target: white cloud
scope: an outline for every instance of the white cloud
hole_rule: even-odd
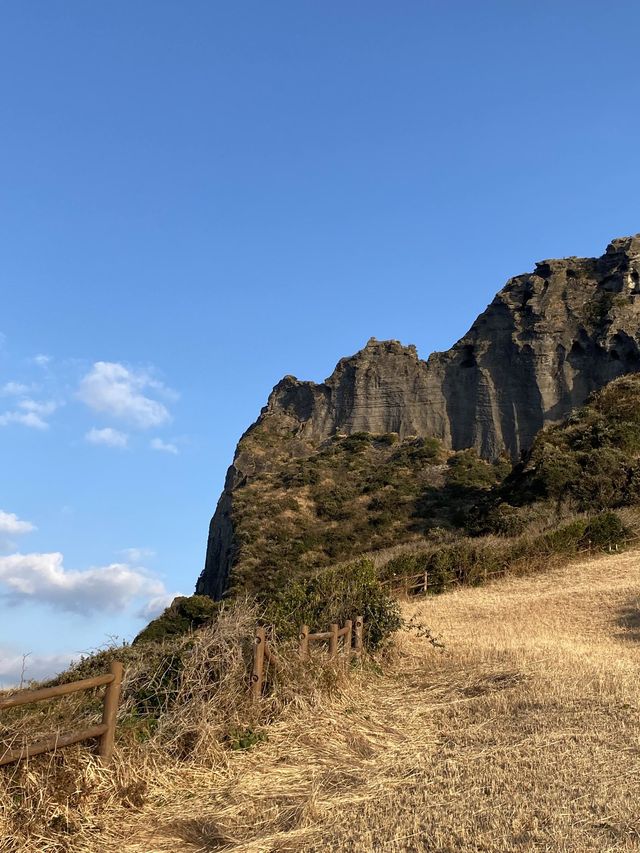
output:
[[[181,593],[169,594],[167,593],[151,599],[137,611],[136,615],[148,621],[157,617],[171,604],[174,598]]]
[[[59,404],[53,401],[38,401],[29,398],[18,401],[16,409],[4,413],[0,415],[0,426],[6,426],[12,423],[20,424],[34,429],[45,430],[49,428],[49,424],[45,419],[54,412],[58,408]]]
[[[174,454],[178,454],[178,449],[176,445],[172,443],[166,442],[159,438],[153,438],[150,443],[150,447],[154,450]]]
[[[122,549],[118,552],[122,555],[129,564],[139,564],[145,560],[153,558],[155,555],[155,551],[150,548],[141,548],[134,547]]]
[[[16,381],[11,381],[6,383],[0,390],[0,395],[5,396],[19,396],[28,393],[31,387]]]
[[[52,357],[47,355],[41,354],[37,354],[32,360],[35,364],[41,367],[47,367],[52,360]]]
[[[34,655],[29,652],[17,653],[15,649],[0,647],[0,688],[6,689],[26,684],[31,680],[42,680],[53,676],[66,669],[76,656],[72,653],[63,653],[52,655]]]
[[[55,609],[87,615],[102,611],[121,611],[135,600],[144,599],[144,607],[168,595],[165,585],[143,569],[133,568],[124,563],[114,563],[107,566],[90,568],[82,571],[68,570],[64,567],[62,553],[46,553],[14,554],[0,558],[0,583],[8,588],[7,597],[13,603],[33,602],[46,604]]]
[[[101,429],[93,428],[85,434],[85,440],[92,444],[98,445],[100,444],[112,447],[122,448],[126,448],[128,444],[128,435],[115,429],[107,427]]]
[[[0,426],[6,426],[12,423],[20,424],[27,427],[41,430],[45,430],[49,428],[49,424],[41,417],[37,414],[30,412],[9,411],[0,415]]]
[[[151,389],[166,397],[170,397],[175,393],[153,378],[145,371],[128,368],[119,363],[97,361],[81,381],[78,393],[81,400],[90,408],[95,411],[108,414],[143,429],[160,425],[170,420],[170,413],[164,404],[142,393],[145,389]]]
[[[8,513],[0,510],[0,534],[15,535],[24,534],[36,530],[36,527],[30,522],[19,519],[17,515],[13,513]]]
[[[53,413],[58,408],[58,404],[53,401],[36,401],[32,399],[23,399],[18,404],[19,407],[24,410],[45,417]]]

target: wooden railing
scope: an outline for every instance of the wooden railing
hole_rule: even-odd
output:
[[[403,593],[407,594],[422,591],[426,594],[428,590],[428,572],[424,571],[410,576],[400,575],[389,578],[380,582],[381,586],[388,589],[396,594]]]
[[[426,595],[429,591],[429,581],[428,570],[412,575],[404,575],[400,574],[380,581],[380,585],[394,595],[416,595],[422,593]],[[575,552],[573,556],[598,553],[607,553],[611,554],[619,552],[619,546],[626,546],[640,541],[640,536],[632,535],[616,544],[606,546],[595,546],[589,541],[586,547]],[[513,566],[506,566],[489,572],[485,567],[476,579],[481,579],[485,582],[491,578],[500,577],[506,577],[515,574]],[[466,585],[464,580],[460,577],[449,577],[444,582],[439,578],[438,587],[460,587]]]
[[[8,749],[0,753],[0,766],[4,765],[46,752],[52,751],[82,741],[99,737],[99,755],[104,763],[108,763],[112,757],[115,734],[116,718],[120,695],[123,669],[121,663],[115,661],[110,664],[110,672],[103,675],[53,687],[34,690],[23,690],[0,699],[0,711],[99,687],[106,686],[103,702],[102,724],[66,734],[59,734],[16,749]]]
[[[315,641],[328,642],[329,648],[329,659],[334,661],[340,654],[348,660],[353,656],[361,658],[363,653],[363,639],[364,621],[362,616],[358,616],[355,621],[349,620],[341,627],[336,623],[332,623],[328,632],[310,633],[307,625],[302,626],[299,635],[298,653],[301,660],[308,660],[310,656],[309,643]],[[262,695],[265,678],[265,661],[274,667],[278,666],[278,658],[271,648],[265,627],[256,627],[254,642],[253,667],[251,678],[251,696],[253,701],[258,701]],[[342,647],[340,650],[340,642],[342,638]]]
[[[309,659],[309,643],[315,641],[329,641],[329,658],[334,659],[339,653],[339,639],[343,637],[342,654],[348,657],[354,655],[361,658],[363,647],[363,617],[359,616],[355,621],[355,626],[352,620],[347,620],[341,629],[337,623],[331,624],[329,632],[310,633],[307,625],[302,625],[299,637],[299,657],[303,660]]]

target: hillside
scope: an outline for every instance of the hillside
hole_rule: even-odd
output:
[[[281,721],[263,746],[231,763],[224,792],[197,819],[183,820],[189,802],[180,800],[171,806],[180,830],[161,841],[172,821],[153,840],[153,850],[169,851],[179,840],[186,852],[205,848],[216,836],[229,840],[227,850],[277,851],[374,850],[502,853],[506,850],[544,849],[572,853],[637,850],[640,836],[637,806],[640,789],[637,767],[640,736],[637,689],[640,678],[640,553],[584,562],[540,576],[503,581],[406,605],[406,614],[428,624],[446,645],[442,654],[411,633],[398,637],[398,654],[378,679],[364,683],[327,706]],[[142,853],[145,844],[126,849]]]
[[[539,262],[533,272],[510,279],[464,337],[449,350],[421,361],[414,347],[372,339],[359,353],[341,360],[325,383],[303,382],[289,375],[276,385],[261,415],[240,440],[210,527],[205,567],[196,587],[199,592],[219,599],[230,587],[250,589],[273,583],[274,572],[291,563],[311,569],[344,556],[349,535],[358,548],[364,537],[363,518],[370,511],[370,527],[366,529],[374,549],[407,538],[405,512],[417,493],[443,484],[435,460],[452,452],[472,451],[491,464],[504,455],[516,463],[530,447],[541,428],[565,419],[594,392],[616,378],[640,370],[640,235],[614,240],[600,258],[569,258]],[[370,482],[373,470],[399,461],[383,445],[394,437],[399,441],[395,453],[407,453],[392,476],[403,480]],[[374,446],[356,464],[340,463],[330,470],[342,450],[357,451],[357,436],[375,436]],[[362,505],[351,520],[337,518],[331,539],[317,529],[316,519],[337,516],[354,499]],[[259,546],[246,521],[264,518],[263,508],[271,502],[280,522],[261,533]],[[412,451],[420,440],[440,442],[432,458]],[[348,475],[348,487],[334,481],[341,467]],[[292,537],[297,540],[285,555],[281,540]],[[428,501],[421,516],[430,517]],[[415,532],[421,533],[425,525],[418,521]],[[292,488],[307,484],[307,492]]]
[[[115,849],[128,853],[199,853],[212,850],[251,853],[312,853],[368,850],[500,853],[513,849],[597,853],[637,850],[640,831],[636,806],[640,792],[637,768],[640,732],[636,686],[640,679],[640,552],[583,561],[546,572],[404,603],[403,612],[418,628],[399,632],[394,649],[348,681],[337,675],[320,690],[299,683],[297,699],[275,711],[283,688],[264,706],[271,723],[249,729],[232,680],[245,671],[229,658],[229,650],[251,623],[226,623],[227,646],[220,635],[203,635],[189,668],[189,705],[160,719],[159,730],[135,737],[130,704],[123,710],[115,774],[105,773],[83,750],[69,749],[62,758],[42,757],[14,772],[5,767],[6,789],[0,789],[0,832],[10,853],[95,853]],[[226,658],[230,666],[224,691],[204,691],[204,675]],[[163,669],[158,660],[155,695],[147,685],[147,701],[162,695]],[[426,622],[440,639],[445,649],[434,648],[420,629]],[[226,725],[226,749],[213,744]],[[188,757],[187,744],[199,751]]]
[[[560,425],[541,431],[522,464],[517,465],[498,492],[503,498],[520,507],[527,507],[545,499],[570,505],[579,511],[592,511],[606,508],[632,505],[640,502],[640,375],[634,374],[616,380],[591,397],[586,404]]]
[[[494,533],[504,539],[505,560],[534,555],[539,546],[532,539],[570,523],[576,513],[594,513],[640,503],[640,373],[619,377],[593,396],[564,422],[541,431],[523,461],[512,465],[504,458],[491,462],[480,459],[474,450],[447,451],[437,439],[356,433],[350,436],[339,434],[319,445],[310,439],[292,438],[275,419],[264,418],[240,441],[240,457],[253,459],[253,476],[235,490],[229,511],[236,543],[229,593],[271,595],[287,586],[291,581],[366,552],[373,553],[382,575],[415,573],[427,568],[426,562],[391,559],[387,569],[383,555],[391,549],[442,555],[455,546],[455,563],[462,570],[466,558],[454,543],[465,537]],[[209,590],[201,578],[198,590]],[[518,544],[512,537],[529,537]]]
[[[486,463],[471,452],[455,454],[444,450],[438,440],[418,438],[399,440],[396,434],[376,435],[360,432],[347,437],[339,435],[318,446],[309,440],[303,457],[299,440],[295,444],[297,453],[289,452],[290,444],[280,432],[272,433],[270,421],[265,421],[243,439],[241,452],[264,461],[244,487],[235,491],[232,514],[238,548],[231,592],[264,593],[279,589],[293,576],[300,576],[367,551],[386,548],[403,541],[420,540],[435,527],[455,528],[484,490],[500,482],[512,468],[507,462]]]

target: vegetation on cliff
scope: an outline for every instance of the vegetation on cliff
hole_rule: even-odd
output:
[[[523,464],[516,467],[499,492],[513,506],[527,506],[546,500],[582,511],[591,511],[638,504],[640,500],[640,374],[632,374],[616,380],[594,395],[563,424],[543,430],[537,437],[531,451]]]
[[[396,434],[374,435],[362,432],[347,436],[339,434],[319,445],[301,440],[278,414],[268,415],[244,437],[239,448],[245,465],[252,459],[254,474],[234,490],[231,513],[235,536],[235,553],[229,594],[254,594],[266,600],[294,581],[311,578],[319,570],[367,553],[378,554],[391,548],[422,549],[424,553],[448,553],[442,544],[453,538],[493,534],[503,537],[521,537],[511,548],[511,562],[549,551],[549,533],[579,514],[591,514],[640,503],[640,375],[632,374],[616,380],[592,397],[564,423],[541,431],[523,462],[513,466],[504,458],[492,463],[480,459],[474,450],[446,451],[437,439],[410,437],[400,440]],[[577,539],[596,541],[597,537],[584,532],[593,523],[586,519],[575,523]],[[458,555],[458,574],[465,574],[465,561]],[[611,540],[624,538],[619,530]]]
[[[481,460],[473,450],[448,453],[436,439],[409,437],[401,442],[395,434],[374,435],[362,432],[347,436],[338,435],[317,447],[307,445],[305,456],[286,455],[267,465],[233,493],[232,515],[237,547],[231,582],[231,592],[273,593],[294,578],[310,577],[317,569],[366,553],[428,536],[434,528],[457,529],[483,493],[500,483],[511,467],[503,461],[493,464]],[[274,415],[249,432],[240,445],[245,456],[264,448],[272,434]],[[280,449],[295,437],[271,439]]]

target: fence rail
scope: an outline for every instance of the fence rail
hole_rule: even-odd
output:
[[[393,594],[428,593],[429,585],[429,575],[427,570],[414,575],[399,575],[380,581],[380,585],[388,590]],[[604,546],[595,546],[589,541],[588,547],[577,551],[576,555],[600,553],[618,553],[620,546],[625,546],[640,541],[640,536],[632,535],[616,544],[607,546],[606,551]],[[495,577],[505,577],[512,574],[516,574],[511,567],[506,566],[500,569],[492,571],[484,570],[481,575],[483,581]],[[465,586],[465,581],[459,577],[451,577],[444,582],[445,587]]]
[[[362,616],[358,616],[355,621],[349,620],[341,627],[336,623],[331,624],[329,631],[314,633],[310,633],[309,626],[302,625],[299,634],[298,653],[300,660],[308,660],[310,657],[309,642],[329,642],[329,659],[334,660],[340,655],[348,660],[352,657],[361,658],[363,653],[363,641],[364,621]],[[250,682],[251,697],[254,702],[259,700],[262,695],[265,679],[265,661],[275,667],[279,664],[279,659],[271,648],[265,627],[256,627],[254,638],[253,667]],[[342,649],[340,649],[340,640],[342,640]]]
[[[116,717],[120,696],[123,668],[120,662],[112,661],[109,673],[91,678],[52,687],[33,690],[22,690],[6,697],[0,699],[0,711],[59,697],[99,687],[106,686],[103,702],[102,724],[66,734],[57,734],[36,742],[14,749],[7,749],[0,753],[0,766],[64,747],[89,739],[99,738],[99,754],[103,762],[107,763],[111,760],[115,736]]]

